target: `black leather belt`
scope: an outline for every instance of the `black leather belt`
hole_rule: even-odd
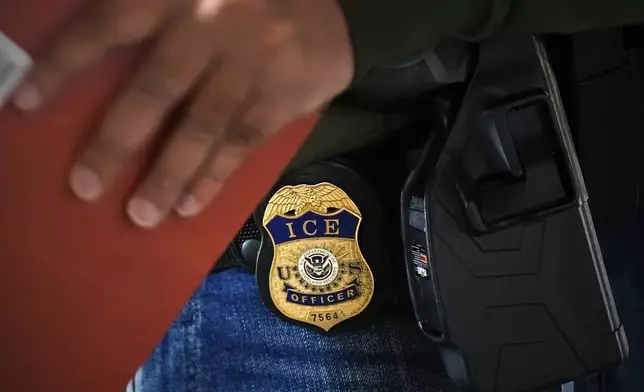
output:
[[[256,261],[261,243],[261,236],[260,231],[252,215],[246,222],[214,266],[211,273],[216,273],[229,268],[238,267],[242,268],[252,273],[255,273]]]

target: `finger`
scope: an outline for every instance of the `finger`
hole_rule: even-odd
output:
[[[189,108],[186,116],[180,124],[154,168],[128,204],[128,213],[132,221],[139,226],[151,228],[159,224],[169,213],[183,194],[187,185],[207,160],[215,142],[220,140],[232,115],[246,96],[250,82],[249,71],[234,64],[227,63],[209,78]]]
[[[264,142],[266,138],[275,133],[283,123],[283,117],[276,111],[270,110],[270,106],[256,105],[244,113],[238,121],[233,121],[227,130],[225,139],[213,151],[210,162],[206,167],[201,176],[182,198],[176,209],[179,216],[190,217],[199,214],[218,194],[227,180],[241,165],[255,149]]]
[[[111,110],[97,135],[91,140],[72,170],[70,177],[70,185],[75,194],[82,200],[90,201],[98,198],[113,181],[119,171],[131,154],[145,146],[158,129],[171,110],[184,96],[207,66],[209,53],[204,43],[200,25],[180,23],[167,32],[136,75],[133,82]]]
[[[111,47],[138,42],[157,27],[165,13],[165,9],[159,5],[166,2],[147,0],[138,1],[124,0],[108,0],[93,2],[72,20],[49,46],[45,53],[37,60],[29,75],[13,96],[13,103],[19,109],[27,111],[36,109],[56,94],[71,77],[100,60]]]
[[[156,227],[168,213],[181,193],[186,184],[206,159],[212,144],[213,136],[205,123],[185,121],[179,129],[177,134],[169,140],[169,145],[159,158],[150,174],[127,205],[127,212],[132,222],[138,226],[146,228]]]

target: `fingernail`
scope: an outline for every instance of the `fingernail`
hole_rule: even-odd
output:
[[[222,0],[199,0],[197,3],[196,14],[197,18],[203,21],[207,21],[211,19],[216,16],[218,12],[223,5],[224,1]]]
[[[196,216],[201,210],[200,206],[195,197],[190,195],[188,195],[183,197],[175,209],[176,213],[180,216],[184,218],[188,218]]]
[[[127,211],[130,218],[135,225],[145,228],[152,228],[158,225],[161,221],[163,217],[159,209],[152,203],[146,200],[138,198],[135,198],[129,201]]]
[[[37,108],[41,103],[42,99],[36,87],[32,83],[25,82],[17,89],[13,96],[12,101],[13,104],[17,109],[25,111],[31,111]]]
[[[104,189],[102,181],[96,172],[84,166],[76,166],[72,168],[70,175],[70,185],[72,190],[78,198],[84,201],[92,201],[98,199],[102,194]]]

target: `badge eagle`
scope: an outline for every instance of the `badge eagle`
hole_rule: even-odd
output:
[[[359,248],[358,235],[362,216],[357,206],[343,190],[329,182],[315,185],[286,186],[278,190],[269,201],[263,217],[263,224],[273,243],[274,252],[269,274],[269,290],[272,301],[282,314],[291,319],[313,325],[327,331],[339,323],[357,315],[365,309],[373,297],[374,281],[372,273]]]

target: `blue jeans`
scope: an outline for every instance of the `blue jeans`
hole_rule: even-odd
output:
[[[265,308],[258,294],[254,276],[237,269],[231,269],[208,277],[187,305],[173,326],[136,377],[135,392],[272,391],[455,391],[444,372],[437,350],[421,333],[412,318],[389,312],[376,322],[358,330],[327,336],[282,321]]]
[[[136,378],[135,392],[272,391],[455,391],[444,373],[439,356],[430,342],[422,335],[412,319],[390,312],[373,324],[362,329],[331,336],[324,336],[303,328],[282,322],[265,308],[259,297],[253,276],[240,270],[233,269],[208,277],[184,309],[182,313]],[[599,237],[621,320],[626,327],[630,345],[630,358],[624,365],[607,375],[608,390],[614,392],[639,392],[644,382],[644,305],[644,240],[644,214],[640,214],[635,221],[618,228],[600,231]]]

